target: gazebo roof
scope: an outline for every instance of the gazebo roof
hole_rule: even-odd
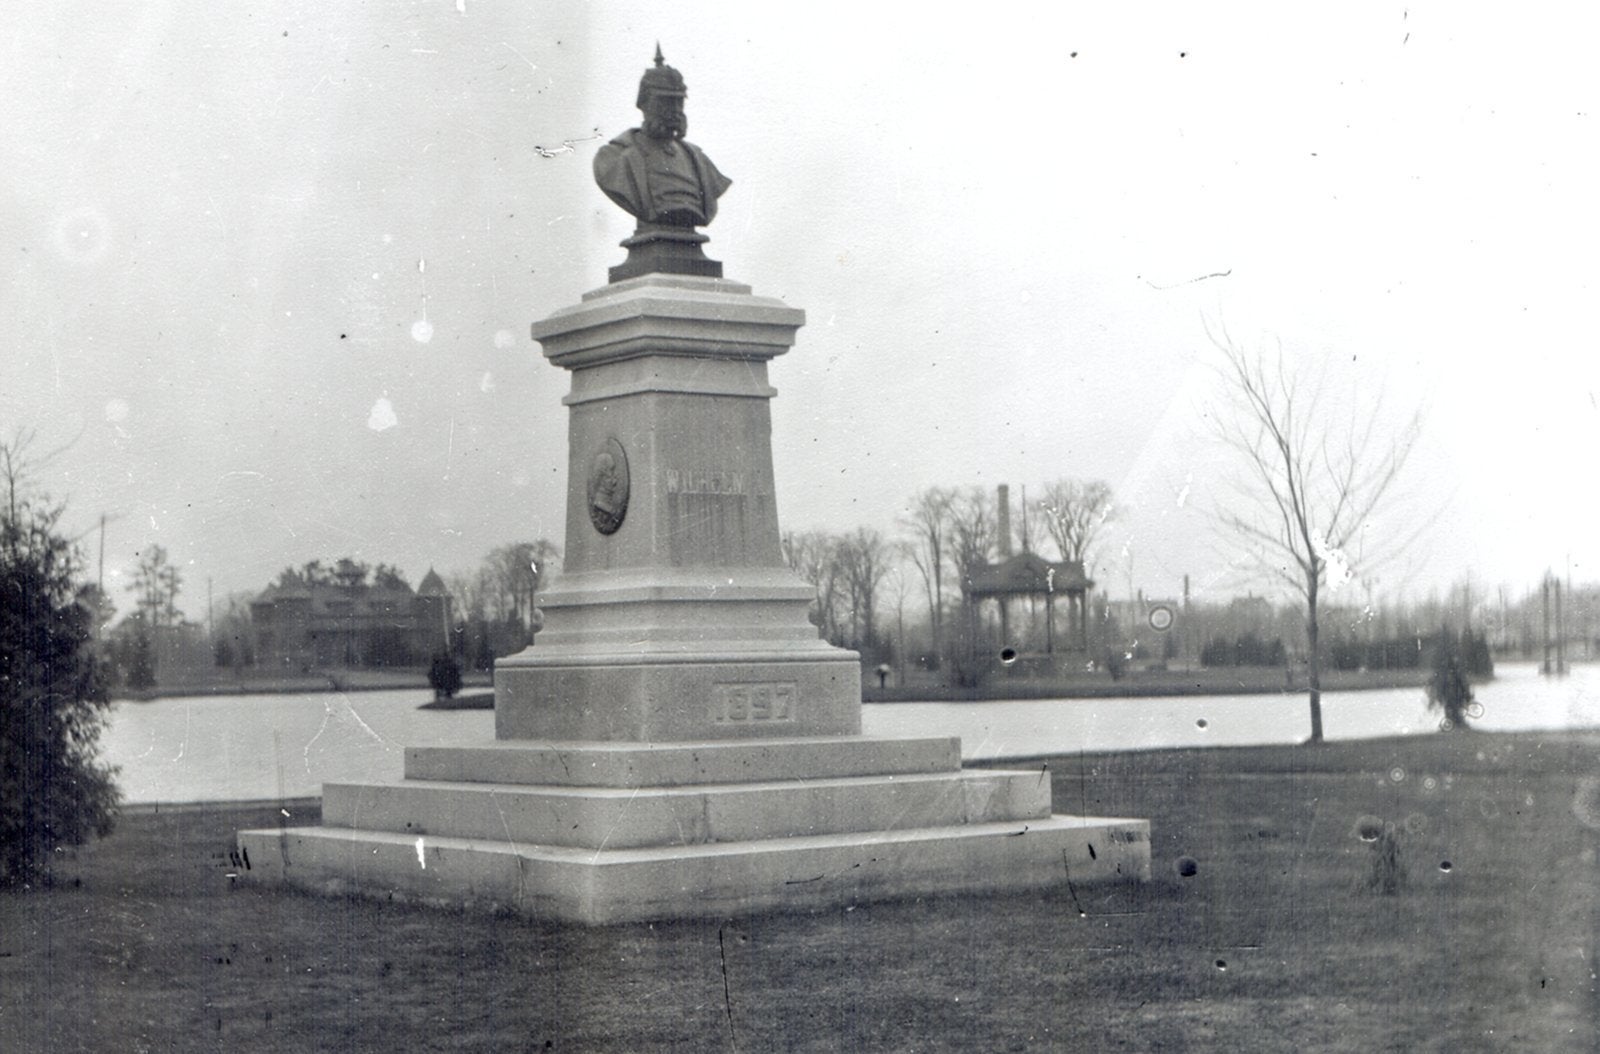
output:
[[[963,591],[969,596],[977,598],[1023,595],[1046,596],[1056,594],[1084,593],[1095,584],[1085,576],[1082,562],[1072,561],[1051,562],[1031,551],[1025,551],[997,563],[987,564],[974,569],[969,580],[963,583]]]

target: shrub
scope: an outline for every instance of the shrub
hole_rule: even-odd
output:
[[[429,671],[429,682],[434,691],[436,699],[445,698],[453,698],[462,686],[462,672],[460,664],[447,652],[438,652],[433,657]]]
[[[0,515],[0,886],[25,886],[48,880],[50,854],[61,847],[77,845],[112,830],[118,796],[111,769],[96,759],[98,740],[109,704],[102,670],[93,650],[93,616],[76,586],[79,562],[71,545],[55,531],[61,508],[34,504],[19,495],[14,472],[1,482],[11,489]]]
[[[1375,826],[1367,826],[1365,821],[1358,833],[1362,840],[1369,843],[1372,851],[1369,869],[1358,886],[1359,891],[1388,896],[1396,895],[1406,886],[1409,875],[1404,859],[1399,829],[1393,824],[1377,821]]]
[[[1426,687],[1428,707],[1443,711],[1442,728],[1466,730],[1468,711],[1474,701],[1474,694],[1469,680],[1468,655],[1460,636],[1447,627],[1440,630],[1434,650],[1432,671]]]

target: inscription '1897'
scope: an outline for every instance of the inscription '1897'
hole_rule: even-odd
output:
[[[789,722],[794,719],[795,683],[725,683],[713,685],[711,696],[711,717],[715,723],[774,723]]]

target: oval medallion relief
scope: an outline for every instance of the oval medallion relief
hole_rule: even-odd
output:
[[[590,459],[587,486],[588,510],[591,521],[596,530],[603,535],[614,534],[623,523],[628,506],[630,485],[627,459],[621,444],[614,438],[608,438]]]

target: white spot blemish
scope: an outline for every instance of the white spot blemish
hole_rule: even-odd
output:
[[[107,401],[104,410],[105,418],[109,423],[117,424],[126,420],[129,416],[130,408],[127,402],[119,398],[114,398]]]
[[[398,425],[398,418],[390,401],[386,396],[381,396],[375,402],[369,414],[367,422],[368,427],[374,431],[381,432]]]
[[[494,391],[495,385],[491,373],[486,371],[481,378],[479,386],[481,391],[486,394]]]
[[[414,322],[410,332],[413,339],[419,343],[426,344],[431,341],[434,331],[434,327],[425,317]]]
[[[495,347],[499,349],[509,349],[515,346],[516,340],[515,336],[511,331],[504,329],[500,329],[494,334],[493,341]]]
[[[419,836],[416,841],[415,846],[420,867],[425,870],[426,866],[424,843],[424,838]]]
[[[1330,585],[1336,588],[1349,582],[1354,577],[1348,559],[1342,551],[1329,546],[1321,536],[1313,536],[1312,545],[1315,555],[1325,563],[1327,568],[1327,577]]]
[[[100,262],[108,254],[111,241],[109,221],[100,211],[92,207],[80,207],[66,213],[58,219],[54,239],[56,248],[60,256],[70,263],[85,264]]]

